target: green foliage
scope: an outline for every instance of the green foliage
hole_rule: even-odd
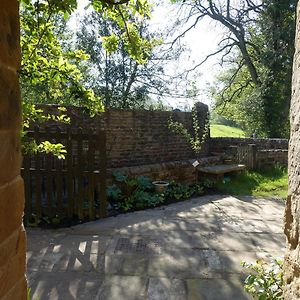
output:
[[[280,259],[275,259],[269,264],[262,260],[258,260],[255,264],[243,262],[242,266],[250,271],[251,273],[245,280],[245,290],[252,295],[255,299],[262,300],[275,300],[283,299],[283,261]]]
[[[27,288],[27,300],[31,300],[32,299],[31,296],[31,289],[29,288]]]
[[[268,197],[279,197],[283,199],[287,197],[288,183],[288,177],[286,169],[278,166],[275,167],[267,171],[255,171],[257,172],[249,171],[245,172],[236,177],[227,177],[230,179],[223,182],[219,182],[216,187],[220,192],[235,195],[248,195]]]
[[[130,16],[129,22],[135,20],[134,24],[143,40],[144,45],[149,49],[144,50],[139,46],[140,51],[144,51],[144,56],[148,58],[144,63],[134,60],[130,55],[128,49],[128,41],[118,38],[124,34],[116,21],[106,18],[104,13],[92,11],[80,19],[80,25],[76,30],[76,44],[69,42],[71,46],[84,51],[90,56],[90,60],[80,62],[78,66],[82,71],[86,85],[93,89],[95,93],[103,96],[103,102],[106,108],[113,107],[124,109],[140,109],[148,108],[155,100],[150,98],[154,94],[161,98],[163,94],[170,92],[170,79],[165,76],[165,70],[171,59],[177,58],[183,50],[174,46],[171,51],[162,51],[165,47],[162,43],[162,39],[163,33],[151,31],[149,23],[146,19],[135,19],[135,16]],[[129,31],[130,26],[126,27]]]
[[[200,153],[204,144],[206,140],[209,135],[209,118],[207,117],[205,121],[205,125],[202,132],[200,131],[201,129],[199,125],[199,122],[196,109],[194,107],[192,111],[193,134],[193,135],[189,133],[188,129],[181,123],[173,120],[172,118],[169,119],[168,124],[168,128],[173,132],[182,136],[189,144],[191,148],[195,153],[196,155]]]
[[[198,184],[191,186],[184,184],[172,182],[167,188],[163,195],[167,199],[165,200],[169,200],[176,199],[174,200],[186,199],[190,198],[193,196],[195,196],[203,194],[204,188],[204,187]]]
[[[89,58],[82,50],[68,51],[63,48],[60,39],[65,38],[56,32],[57,28],[66,26],[61,13],[57,12],[57,7],[51,2],[38,1],[38,2],[21,5],[21,37],[22,59],[20,74],[20,81],[23,101],[26,103],[44,103],[67,104],[69,103],[86,106],[93,114],[103,110],[101,99],[96,97],[91,89],[86,89],[81,81],[82,75],[80,71],[76,66],[76,61],[81,61]],[[24,119],[27,117],[25,112]]]
[[[114,178],[115,176],[116,181],[121,182],[126,182],[127,178],[127,175],[126,175],[120,171],[114,171],[113,174]]]
[[[256,18],[256,23],[244,27],[247,39],[247,49],[257,73],[258,80],[255,84],[252,79],[249,70],[244,64],[245,59],[240,52],[231,52],[230,61],[235,63],[227,64],[222,73],[218,76],[215,86],[211,89],[211,93],[216,102],[217,112],[226,118],[232,120],[245,130],[249,135],[256,131],[259,136],[266,137],[283,137],[285,138],[289,136],[289,110],[291,94],[292,68],[292,64],[294,52],[294,44],[296,13],[296,0],[270,0],[262,2],[262,6]]]
[[[21,136],[22,140],[22,149],[23,153],[30,154],[41,152],[50,153],[56,156],[60,159],[64,159],[66,152],[64,145],[60,143],[55,144],[48,141],[42,141],[38,143],[32,138],[29,138],[27,134],[30,124],[36,124],[50,120],[65,123],[69,123],[70,119],[65,113],[66,109],[63,107],[58,107],[57,113],[45,115],[42,109],[37,109],[35,105],[30,103],[23,102],[23,128]]]
[[[26,139],[23,139],[22,148],[23,146],[23,152],[27,154],[31,154],[41,152],[43,152],[47,154],[52,154],[56,156],[60,159],[65,159],[65,155],[67,152],[64,145],[60,143],[52,143],[48,141],[42,141],[41,143],[37,144],[35,140],[31,140],[27,141]]]
[[[112,200],[114,201],[112,202],[116,202],[120,199],[121,199],[122,194],[121,189],[114,184],[107,187],[107,197]]]
[[[163,198],[157,194],[148,192],[144,191],[146,190],[136,189],[132,195],[132,200],[134,204],[134,205],[137,209],[141,209],[150,208],[157,206],[158,204],[163,202]]]
[[[172,181],[163,193],[159,193],[155,192],[154,187],[150,178],[145,176],[139,176],[132,178],[130,178],[120,171],[116,171],[112,173],[116,181],[117,182],[107,187],[107,197],[113,208],[120,209],[125,212],[134,209],[140,209],[151,208],[166,202],[178,201],[178,200],[191,198],[193,196],[202,195],[204,191],[204,185],[194,184],[196,185],[189,185],[178,183]]]
[[[21,37],[22,59],[20,74],[21,91],[24,104],[24,127],[23,138],[26,139],[26,130],[32,121],[45,121],[54,116],[43,116],[42,111],[35,108],[34,103],[76,104],[87,108],[92,116],[103,110],[102,97],[95,95],[94,91],[83,84],[81,71],[77,67],[78,63],[89,58],[84,51],[64,49],[63,42],[66,38],[64,31],[66,31],[66,21],[77,6],[77,0],[66,0],[62,1],[54,0],[21,0],[20,12],[21,18]],[[122,32],[120,36],[110,36],[110,41],[114,40],[115,45],[120,38],[125,42],[128,53],[139,62],[145,62],[152,46],[142,39],[135,29],[134,20],[140,17],[149,17],[150,5],[144,0],[130,0],[124,5],[107,0],[92,0],[92,4],[95,9],[104,13],[106,17],[112,19],[119,25]],[[43,141],[38,145],[33,141],[25,141],[24,145],[25,151],[36,151],[51,152],[61,158],[64,158],[64,150],[61,144],[53,145],[48,141]],[[130,16],[135,16],[129,25]],[[64,117],[56,119],[64,122]],[[115,50],[112,45],[109,51]]]

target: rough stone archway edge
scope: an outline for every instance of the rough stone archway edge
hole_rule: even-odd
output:
[[[284,276],[285,282],[284,299],[300,299],[300,2],[298,2],[297,11],[297,16],[295,44],[295,51],[293,71],[292,94],[290,113],[291,132],[289,150],[289,190],[286,205],[284,229],[287,239],[287,244],[284,267]]]
[[[19,71],[21,58],[20,47],[19,7],[17,0],[0,0],[0,299],[4,300],[19,299],[27,299],[27,287],[25,275],[25,262],[26,244],[25,233],[22,222],[24,207],[24,190],[23,181],[20,175],[21,159],[20,133],[21,125],[21,101],[17,69]]]

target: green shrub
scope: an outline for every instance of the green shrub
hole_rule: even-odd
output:
[[[162,194],[156,193],[151,178],[144,176],[138,176],[134,178],[128,178],[128,176],[119,171],[114,171],[113,175],[115,179],[115,183],[107,187],[107,196],[110,203],[114,208],[119,209],[126,212],[132,209],[145,209],[154,207],[167,201],[171,202],[175,200],[186,199],[190,198],[194,196],[203,194],[204,188],[202,185],[197,184],[193,185],[189,185],[173,182],[172,181]]]
[[[280,259],[273,259],[270,264],[263,260],[259,260],[254,264],[243,262],[242,266],[250,271],[251,274],[246,277],[244,286],[246,291],[254,297],[254,299],[263,300],[275,300],[283,299],[282,292],[283,294],[283,261]]]

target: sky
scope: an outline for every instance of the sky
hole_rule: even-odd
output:
[[[218,27],[208,19],[204,19],[196,25],[197,26],[188,32],[182,40],[182,43],[186,45],[190,50],[180,62],[183,67],[190,68],[204,59],[209,54],[217,50],[218,44],[222,37],[222,32],[220,27]],[[209,105],[212,104],[207,93],[207,87],[213,84],[214,78],[220,71],[220,67],[218,63],[218,57],[212,57],[197,69],[197,73],[202,75],[197,76],[196,83],[199,92],[199,96],[194,100],[203,102]],[[178,8],[175,4],[170,4],[170,0],[159,0],[160,5],[152,11],[151,26],[153,30],[158,29],[163,29],[175,20],[178,12]],[[165,103],[174,108],[182,108],[187,105],[192,106],[192,101],[186,101],[185,99],[166,98]],[[85,14],[85,8],[88,4],[88,0],[80,0],[78,4],[77,15]],[[69,22],[71,28],[76,28],[77,18],[72,16],[70,23]],[[172,72],[172,65],[169,71],[170,73],[178,71],[178,65],[174,64]],[[177,32],[174,36],[176,37]]]

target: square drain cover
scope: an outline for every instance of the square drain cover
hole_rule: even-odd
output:
[[[143,239],[135,238],[131,239],[127,238],[119,238],[116,246],[114,252],[116,253],[120,252],[125,253],[146,254],[159,255],[161,252],[161,247],[160,242],[159,240],[151,239]]]

